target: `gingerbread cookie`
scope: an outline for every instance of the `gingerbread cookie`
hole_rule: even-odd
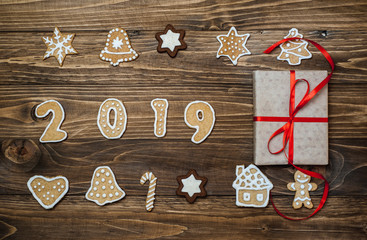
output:
[[[221,44],[218,50],[217,54],[217,58],[224,56],[228,57],[232,62],[235,65],[237,65],[237,62],[240,57],[246,55],[250,55],[251,53],[246,47],[245,45],[247,41],[251,34],[247,34],[239,35],[235,27],[231,27],[227,35],[221,35],[217,36],[217,39],[220,43]]]
[[[236,205],[242,207],[266,207],[268,204],[270,193],[270,191],[273,187],[272,183],[269,180],[254,164],[250,164],[246,169],[244,165],[237,165],[236,169],[236,173],[237,177],[232,186],[236,191]]]
[[[107,166],[100,166],[95,169],[91,182],[91,186],[85,196],[87,200],[95,202],[97,205],[102,206],[108,203],[112,203],[120,200],[126,195],[124,191],[119,187],[117,183],[114,175],[111,169]]]
[[[168,105],[168,101],[165,99],[156,98],[151,101],[151,106],[155,113],[154,132],[155,136],[158,137],[164,137],[166,133],[166,124]]]
[[[146,200],[146,210],[150,212],[154,208],[155,192],[156,187],[157,179],[153,173],[151,172],[145,172],[147,173],[143,174],[140,180],[140,184],[143,185],[144,185],[146,181],[149,181],[149,188]]]
[[[52,56],[54,56],[57,60],[60,66],[62,66],[66,55],[71,54],[78,54],[78,52],[73,48],[72,44],[75,34],[62,34],[56,26],[55,28],[52,37],[43,37],[42,39],[47,47],[43,60],[44,60]]]
[[[155,36],[158,42],[157,52],[162,53],[167,52],[169,56],[173,58],[174,57],[176,56],[179,50],[185,50],[187,46],[183,39],[185,35],[185,31],[183,30],[176,30],[172,25],[168,24],[165,29],[164,32],[157,32]]]
[[[301,60],[304,59],[310,59],[312,56],[308,49],[308,42],[304,40],[300,39],[297,39],[285,42],[280,45],[281,51],[280,55],[276,58],[279,60],[284,60],[288,61],[289,65],[297,65],[301,64]],[[289,34],[283,38],[292,38],[294,37],[303,38],[303,35],[299,33],[297,29],[296,28],[292,28],[289,32]]]
[[[176,194],[180,196],[184,196],[189,203],[194,203],[197,197],[205,197],[207,193],[204,187],[207,182],[207,178],[199,176],[195,170],[191,169],[187,174],[182,176],[178,176],[177,179],[179,186],[177,190],[176,189]]]
[[[202,101],[195,101],[188,104],[185,110],[184,117],[185,123],[191,128],[195,128],[196,130],[191,139],[194,143],[198,144],[204,141],[211,133],[214,126],[215,120],[215,114],[214,110],[210,104],[206,102]]]
[[[97,124],[100,131],[105,138],[110,139],[117,139],[121,137],[125,131],[127,122],[127,117],[126,110],[123,104],[120,100],[113,98],[109,98],[104,101],[101,105],[98,113],[97,120]],[[113,119],[113,123],[111,126],[110,117],[111,111],[114,115]]]
[[[131,45],[128,34],[124,29],[120,28],[113,28],[109,33],[105,44],[105,48],[101,51],[100,55],[100,59],[104,61],[108,61],[114,66],[118,66],[120,62],[125,62],[132,61],[137,59],[138,55]]]
[[[64,196],[67,192],[69,188],[69,183],[66,177],[60,176],[50,178],[38,175],[32,177],[28,180],[27,185],[34,198],[37,200],[40,205],[46,209],[50,209],[54,207]]]
[[[302,205],[309,209],[313,208],[313,204],[310,197],[309,192],[310,191],[314,191],[317,189],[317,185],[314,183],[310,183],[311,179],[310,175],[305,174],[298,170],[294,173],[294,178],[295,182],[289,183],[287,184],[287,188],[291,191],[296,191],[295,195],[294,200],[292,205],[294,209],[298,209],[302,207]]]
[[[64,131],[60,129],[60,127],[65,118],[65,114],[64,110],[62,106],[58,101],[54,100],[48,100],[38,105],[35,110],[35,116],[39,118],[43,118],[52,113],[52,117],[50,122],[44,131],[39,141],[42,143],[55,142],[60,142],[66,139],[68,134]]]

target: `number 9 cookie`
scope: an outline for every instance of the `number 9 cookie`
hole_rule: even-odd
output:
[[[195,101],[188,104],[185,110],[184,117],[185,123],[191,128],[195,128],[196,130],[191,139],[194,143],[198,144],[204,141],[210,134],[214,126],[215,120],[215,114],[214,110],[210,104],[206,102],[202,101]]]
[[[97,122],[100,131],[105,138],[110,139],[117,139],[121,137],[125,131],[126,127],[127,120],[127,116],[125,108],[122,102],[117,99],[113,98],[109,98],[104,101],[101,105],[98,113]],[[115,113],[114,114],[113,124],[111,124],[110,117],[111,112]]]

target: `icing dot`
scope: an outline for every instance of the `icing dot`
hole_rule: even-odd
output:
[[[300,193],[302,194],[300,195],[305,195],[305,191],[303,190],[302,189]]]
[[[99,181],[96,181],[95,184],[98,185],[99,185]]]
[[[289,57],[289,54],[285,54],[286,57]]]
[[[300,186],[301,189],[304,189],[305,187],[302,183]]]
[[[60,185],[60,182],[58,182],[57,185]]]
[[[114,186],[110,186],[111,191],[113,188],[114,190]]]
[[[34,184],[34,188],[37,188],[36,184],[35,186]]]
[[[115,192],[115,195],[118,196],[120,194],[117,192]]]
[[[45,198],[46,196],[44,193],[43,197]]]
[[[48,196],[46,199],[47,200],[49,200]]]
[[[91,191],[90,196],[93,196],[93,192],[92,193]]]
[[[53,186],[53,189],[56,189],[56,186]]]
[[[111,184],[112,184],[112,180],[109,180],[108,183]]]
[[[103,195],[102,193],[102,197],[105,198],[106,196],[105,192]]]
[[[110,192],[109,197],[113,197],[113,194],[111,193]]]
[[[310,203],[311,202],[307,201],[307,205],[310,205]]]
[[[54,195],[52,193],[51,197],[54,198]]]
[[[38,191],[40,192],[41,190],[39,187]]]
[[[296,202],[296,205],[299,205],[299,202]]]
[[[61,190],[62,189],[58,189],[59,193]]]
[[[301,52],[302,51],[300,47],[298,50],[298,52]]]
[[[98,192],[96,195],[97,199],[100,195]]]
[[[106,187],[104,186],[102,186],[103,191]]]
[[[46,188],[44,187],[46,186],[42,186],[42,189]]]
[[[51,194],[49,193],[51,192],[47,192],[47,195]]]
[[[97,173],[96,176],[99,177],[100,175],[101,174]]]
[[[96,191],[97,191],[97,187],[94,187],[93,190]]]
[[[286,46],[289,47],[290,47],[290,43],[287,43]]]
[[[110,174],[108,171],[106,174],[107,178]]]
[[[129,41],[126,41],[126,44],[129,44]]]
[[[38,181],[38,185],[41,185],[40,181],[39,183]]]
[[[64,188],[64,185],[61,185],[61,188]]]
[[[102,178],[101,181],[104,182],[105,182],[105,178]]]

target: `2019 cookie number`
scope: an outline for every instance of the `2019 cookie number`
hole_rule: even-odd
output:
[[[102,135],[108,139],[116,139],[121,138],[126,129],[127,119],[126,110],[123,103],[119,100],[114,98],[107,98],[100,106],[97,118],[97,125]],[[197,129],[191,138],[192,142],[198,144],[204,141],[211,134],[215,121],[215,111],[209,103],[202,101],[195,101],[188,104],[184,113],[184,120],[188,127]],[[60,129],[60,127],[65,117],[64,109],[58,101],[53,100],[49,100],[38,105],[35,111],[35,115],[39,118],[45,117],[50,113],[52,113],[52,118],[49,124],[40,138],[40,142],[44,143],[53,142],[59,142],[65,140],[67,136],[66,132]],[[164,137],[166,133],[166,121],[168,109],[168,101],[165,99],[161,99],[157,98],[152,100],[151,105],[155,115],[154,128],[154,135],[157,137]]]

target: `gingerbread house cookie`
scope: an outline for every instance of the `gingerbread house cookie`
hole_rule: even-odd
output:
[[[246,169],[244,165],[237,165],[236,172],[237,177],[232,186],[236,191],[236,205],[242,207],[265,207],[268,205],[269,197],[269,191],[273,188],[273,184],[269,180],[254,164],[250,164]]]

